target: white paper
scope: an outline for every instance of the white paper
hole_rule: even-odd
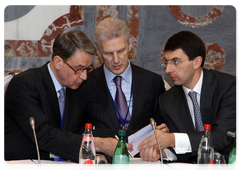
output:
[[[151,125],[150,124],[146,126],[135,133],[129,136],[128,139],[128,143],[129,143],[133,145],[133,151],[131,152],[134,157],[138,152],[139,154],[139,150],[137,149],[139,144],[140,143],[147,138],[154,134],[154,132]]]

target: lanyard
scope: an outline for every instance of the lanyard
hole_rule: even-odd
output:
[[[123,120],[116,105],[115,101],[114,101],[112,96],[111,93],[110,93],[112,101],[114,105],[116,111],[121,122],[123,128],[123,130],[126,122],[126,120],[129,112],[129,108],[132,96],[133,92],[132,91],[132,86],[131,84],[131,89],[130,98],[127,111],[124,121]]]
[[[63,115],[62,117],[60,112],[60,114],[61,124],[60,131],[62,131],[64,120],[66,109],[66,105],[67,101],[66,103],[67,99],[67,92],[66,90],[65,97],[65,106]]]

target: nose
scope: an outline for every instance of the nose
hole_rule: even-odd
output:
[[[165,71],[165,73],[169,73],[172,72],[172,67],[170,63],[167,63]]]
[[[119,59],[117,53],[114,52],[113,57],[113,59],[114,63],[118,63],[119,61]]]
[[[87,78],[87,71],[85,69],[84,71],[80,73],[79,77],[84,80],[88,79]]]

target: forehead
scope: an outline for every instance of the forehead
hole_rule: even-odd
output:
[[[90,62],[91,65],[93,59],[93,55],[86,52],[82,50],[78,49],[77,48],[76,52],[66,61],[74,65],[84,66],[88,66]]]
[[[101,49],[102,51],[113,52],[120,50],[120,49],[125,47],[127,45],[127,41],[125,35],[121,35],[121,36],[108,40],[101,40],[100,43]]]
[[[177,49],[173,51],[168,51],[164,53],[165,55],[165,59],[167,60],[180,59],[184,59],[188,57],[183,50],[179,48],[180,49]]]

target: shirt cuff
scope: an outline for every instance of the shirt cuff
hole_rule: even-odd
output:
[[[165,152],[167,158],[163,158],[163,160],[172,161],[177,161],[177,158],[175,154],[168,149],[164,149],[163,151]]]
[[[187,134],[185,133],[174,133],[175,137],[175,147],[173,149],[175,150],[176,154],[184,154],[190,152],[192,152],[192,150],[189,138]]]

